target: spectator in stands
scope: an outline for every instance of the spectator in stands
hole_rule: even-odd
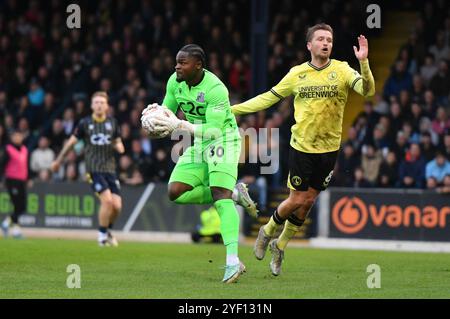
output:
[[[390,141],[386,135],[386,127],[382,123],[378,123],[375,127],[373,134],[373,146],[382,153],[386,153],[391,146],[391,142]]]
[[[35,175],[39,175],[41,170],[46,170],[50,169],[50,166],[55,157],[55,153],[49,146],[49,141],[47,137],[41,136],[38,143],[38,148],[34,150],[31,154],[30,166],[31,170]]]
[[[131,145],[131,151],[129,154],[131,158],[131,159],[135,166],[143,176],[148,177],[147,174],[151,171],[152,161],[151,157],[146,155],[143,150],[142,148],[141,141],[138,139],[133,139]]]
[[[45,169],[47,170],[40,170],[35,180],[38,182],[50,182],[51,180],[52,175],[50,171],[51,170]]]
[[[423,108],[426,113],[427,111],[427,114],[434,114],[438,105],[437,104],[433,91],[428,89],[428,90],[425,91],[424,96],[424,103]]]
[[[45,95],[45,92],[37,80],[38,79],[32,79],[30,85],[30,90],[27,95],[31,106],[40,108],[43,104]]]
[[[361,162],[364,175],[364,179],[372,186],[376,186],[378,178],[379,170],[382,160],[382,156],[380,150],[375,149],[374,145],[368,144],[363,146],[362,151],[362,155]]]
[[[435,44],[430,47],[429,52],[433,55],[436,62],[443,60],[448,59],[450,53],[450,49],[448,45],[447,47],[445,44],[444,32],[440,29],[436,34],[436,40]]]
[[[426,55],[424,64],[420,69],[420,73],[421,77],[424,81],[424,85],[428,86],[431,80],[437,72],[438,68],[435,63],[434,56],[434,55],[430,53]]]
[[[424,184],[425,174],[425,162],[420,152],[420,147],[417,143],[412,143],[408,151],[405,156],[405,158],[401,161],[399,169],[399,179],[397,183],[397,187],[414,188],[423,188]]]
[[[433,145],[435,146],[439,144],[439,136],[432,128],[432,121],[427,117],[423,117],[420,121],[419,128],[419,132],[421,135],[426,134],[430,135],[430,140]]]
[[[410,112],[410,116],[408,120],[411,124],[413,129],[413,131],[419,131],[420,123],[420,121],[424,115],[424,113],[421,107],[418,102],[413,102],[411,105]]]
[[[359,162],[353,146],[352,144],[347,142],[348,143],[344,144],[342,152],[339,153],[335,171],[336,172],[335,177],[335,181],[334,185],[339,186],[344,186],[351,187],[353,180],[353,173],[356,168],[359,164]]]
[[[450,129],[450,120],[448,116],[447,112],[445,108],[441,106],[437,109],[436,113],[436,117],[432,122],[432,128],[434,132],[440,135],[441,135],[446,131],[444,130]]]
[[[390,151],[385,158],[381,164],[379,173],[378,186],[383,187],[395,187],[398,177],[398,164],[395,152]]]
[[[170,174],[172,166],[167,164],[169,163],[167,162],[172,162],[168,158],[168,153],[163,149],[161,148],[156,150],[154,154],[154,161],[152,167],[153,177],[153,181],[157,182],[161,182],[168,181]]]
[[[71,108],[67,108],[64,112],[62,122],[62,127],[63,125],[65,135],[67,136],[71,135],[75,125],[75,117],[74,110]]]
[[[136,165],[135,165],[129,155],[123,155],[120,157],[119,164],[119,178],[122,183],[126,185],[139,185],[143,183],[144,181],[143,177]]]
[[[396,134],[401,130],[403,125],[404,117],[402,113],[402,110],[399,103],[397,102],[393,102],[390,107],[390,115],[389,113],[391,126],[392,131]]]
[[[71,162],[67,164],[64,171],[64,176],[63,181],[68,182],[74,182],[78,180],[78,171],[76,163],[72,162]]]
[[[448,62],[442,58],[439,63],[439,67],[438,71],[431,80],[429,87],[434,93],[439,103],[446,105],[448,105],[448,96],[450,92],[450,73],[448,67]]]
[[[377,123],[378,123],[380,116],[373,108],[373,103],[370,101],[365,101],[364,106],[364,111],[362,112],[357,116],[360,118],[364,118],[366,123],[364,124],[366,132],[365,133],[364,143],[369,143],[373,142],[373,132]]]
[[[443,149],[444,154],[449,161],[450,159],[450,130],[449,128],[444,136],[443,141],[442,151]]]
[[[389,113],[389,104],[383,99],[381,94],[380,93],[376,93],[374,97],[374,103],[373,110],[379,114],[380,114],[384,115]]]
[[[433,145],[431,135],[429,132],[425,132],[421,134],[420,141],[421,154],[423,155],[425,162],[428,162],[432,160],[435,156],[436,151],[436,147]]]
[[[384,91],[383,95],[386,100],[391,96],[399,96],[401,90],[405,90],[410,91],[412,87],[412,77],[407,71],[405,62],[401,60],[397,60],[393,68],[392,69],[391,74],[387,80],[384,87]]]
[[[426,170],[427,188],[435,188],[438,186],[442,186],[445,178],[448,174],[450,177],[450,161],[447,160],[444,155],[441,151],[437,151],[434,159],[428,162],[426,166]]]
[[[422,77],[418,74],[414,74],[413,77],[413,87],[411,93],[411,99],[416,102],[420,102],[420,100],[421,100],[425,90],[425,86]]]
[[[362,168],[361,167],[357,167],[354,172],[354,180],[351,186],[351,187],[358,188],[367,188],[372,187],[371,183],[367,181],[364,177],[364,172]]]
[[[438,186],[436,190],[438,193],[449,194],[450,192],[450,175],[446,175],[443,182],[443,186],[439,187]]]
[[[419,143],[420,141],[420,136],[418,133],[418,129],[417,132],[409,121],[404,121],[402,128],[403,133],[404,132],[407,139],[409,143]]]
[[[52,149],[57,153],[61,150],[64,142],[68,136],[65,134],[63,125],[61,120],[59,119],[55,119],[52,124],[52,129],[50,134],[49,135],[50,140],[52,141],[51,146]]]

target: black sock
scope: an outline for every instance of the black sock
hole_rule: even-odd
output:
[[[101,226],[97,229],[102,233],[107,233],[107,227],[103,227]]]
[[[108,229],[112,229],[113,227],[113,223],[110,223],[108,227]]]
[[[277,211],[276,209],[273,215],[273,219],[276,224],[280,225],[284,223],[285,219],[284,219],[280,216],[279,215]]]
[[[295,215],[291,215],[290,217],[289,215],[288,221],[293,224],[299,227],[302,226],[305,220],[304,219],[300,219],[296,216]]]

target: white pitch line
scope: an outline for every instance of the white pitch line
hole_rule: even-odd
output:
[[[155,183],[151,183],[149,184],[148,184],[142,195],[134,208],[132,213],[126,223],[123,229],[123,232],[128,233],[131,229],[143,208],[148,198],[149,198],[155,187]]]

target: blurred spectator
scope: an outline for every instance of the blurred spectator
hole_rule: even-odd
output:
[[[403,131],[398,131],[397,134],[396,142],[392,148],[392,149],[396,155],[396,158],[400,160],[404,158],[407,150],[409,147],[408,139]]]
[[[383,95],[386,100],[392,95],[397,96],[400,94],[400,91],[405,90],[409,91],[412,87],[412,79],[411,75],[407,71],[405,62],[401,60],[397,60],[394,67],[391,72],[391,74],[387,80],[384,87],[384,91]]]
[[[69,108],[64,111],[62,122],[62,125],[64,129],[64,132],[66,136],[70,136],[71,135],[75,125],[75,121],[74,110],[71,108]]]
[[[443,186],[439,187],[438,186],[436,190],[438,193],[449,194],[450,192],[450,176],[448,175],[444,178],[443,185]]]
[[[373,135],[373,143],[375,148],[383,153],[387,152],[390,147],[391,147],[391,143],[387,136],[386,135],[386,128],[384,124],[378,123],[375,127]]]
[[[31,154],[31,158],[30,165],[31,171],[35,173],[35,175],[39,175],[40,171],[50,169],[50,166],[55,157],[55,154],[53,150],[49,148],[49,141],[47,137],[43,136],[39,138],[38,148],[34,150]]]
[[[444,134],[443,143],[443,147],[442,147],[444,154],[449,161],[450,159],[450,131],[449,129],[445,135]]]
[[[430,133],[426,132],[421,134],[420,142],[421,152],[423,156],[425,161],[427,162],[431,160],[435,157],[436,147],[433,145]]]
[[[436,117],[432,122],[432,128],[434,132],[440,135],[444,133],[446,129],[450,129],[450,120],[447,113],[446,109],[443,107],[439,107],[436,112]]]
[[[153,177],[153,181],[157,182],[158,181],[168,181],[170,174],[171,168],[169,164],[168,166],[168,162],[172,162],[168,159],[168,155],[167,152],[163,149],[157,149],[154,154],[154,161],[152,167]]]
[[[381,150],[376,150],[372,144],[368,144],[363,146],[361,163],[364,174],[364,178],[371,186],[375,186],[377,182],[378,178],[379,170],[382,160]]]
[[[376,93],[374,97],[374,105],[373,110],[379,114],[388,114],[389,112],[389,104],[384,100],[383,99],[380,93]]]
[[[40,85],[36,79],[33,79],[30,84],[30,90],[28,93],[28,98],[32,107],[40,107],[43,105],[45,94],[45,92]]]
[[[406,153],[405,158],[401,161],[399,169],[399,179],[397,183],[397,187],[414,188],[423,188],[424,184],[425,172],[425,162],[420,152],[420,148],[418,144],[413,143],[410,147],[408,152]]]
[[[347,143],[343,146],[343,150],[339,153],[335,172],[336,172],[335,176],[335,180],[336,180],[334,184],[338,186],[342,186],[351,187],[353,180],[353,173],[359,163],[353,147],[351,143]]]
[[[229,74],[229,83],[231,88],[238,94],[241,99],[245,99],[250,88],[250,71],[249,67],[245,65],[241,59],[237,59],[233,64]]]
[[[55,119],[52,124],[52,128],[51,131],[49,135],[49,139],[52,141],[51,146],[55,153],[59,153],[62,148],[65,139],[69,137],[65,134],[63,125],[61,120],[59,119]]]
[[[448,62],[444,59],[439,62],[439,67],[438,71],[431,80],[429,87],[433,92],[437,98],[440,103],[444,103],[448,106],[448,96],[450,92],[450,75],[448,67]]]
[[[131,158],[127,155],[123,155],[120,157],[119,164],[119,178],[122,183],[128,185],[138,185],[142,184],[144,180],[142,175],[134,164]]]
[[[435,61],[440,61],[448,58],[450,53],[450,49],[449,46],[446,46],[445,41],[444,34],[441,29],[440,31],[436,33],[436,40],[435,44],[430,47],[429,50],[430,53],[433,54]]]
[[[361,167],[357,167],[354,172],[354,180],[351,186],[351,187],[358,188],[365,188],[372,187],[371,183],[367,181],[364,177],[364,172],[362,168]]]
[[[398,164],[395,152],[390,151],[386,157],[383,161],[380,166],[379,175],[378,185],[381,187],[395,187],[398,177]]]
[[[423,66],[421,66],[420,70],[420,74],[424,81],[426,86],[428,86],[431,80],[437,72],[438,68],[435,64],[434,55],[430,54],[426,54],[425,61]]]
[[[131,151],[129,154],[131,159],[135,166],[141,174],[147,178],[149,177],[147,172],[151,172],[152,160],[150,156],[148,156],[143,152],[141,143],[139,139],[133,139],[132,142],[131,147]]]
[[[51,171],[47,169],[44,169],[39,171],[37,176],[36,179],[37,182],[50,182],[51,180]]]
[[[450,161],[447,160],[442,152],[438,151],[435,158],[431,161],[426,164],[426,170],[427,188],[434,188],[443,184],[444,179],[448,174],[450,177]]]
[[[63,181],[68,182],[74,182],[78,180],[78,172],[76,163],[72,162],[71,162],[67,164],[64,171],[64,176]]]

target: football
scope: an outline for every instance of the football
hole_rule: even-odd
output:
[[[170,115],[166,112],[170,112],[165,107],[158,105],[154,107],[148,108],[144,110],[141,118],[141,124],[144,129],[147,133],[150,138],[154,139],[166,137],[169,133],[168,130],[164,131],[156,130],[156,126],[153,121],[157,116],[164,116],[169,117]]]

